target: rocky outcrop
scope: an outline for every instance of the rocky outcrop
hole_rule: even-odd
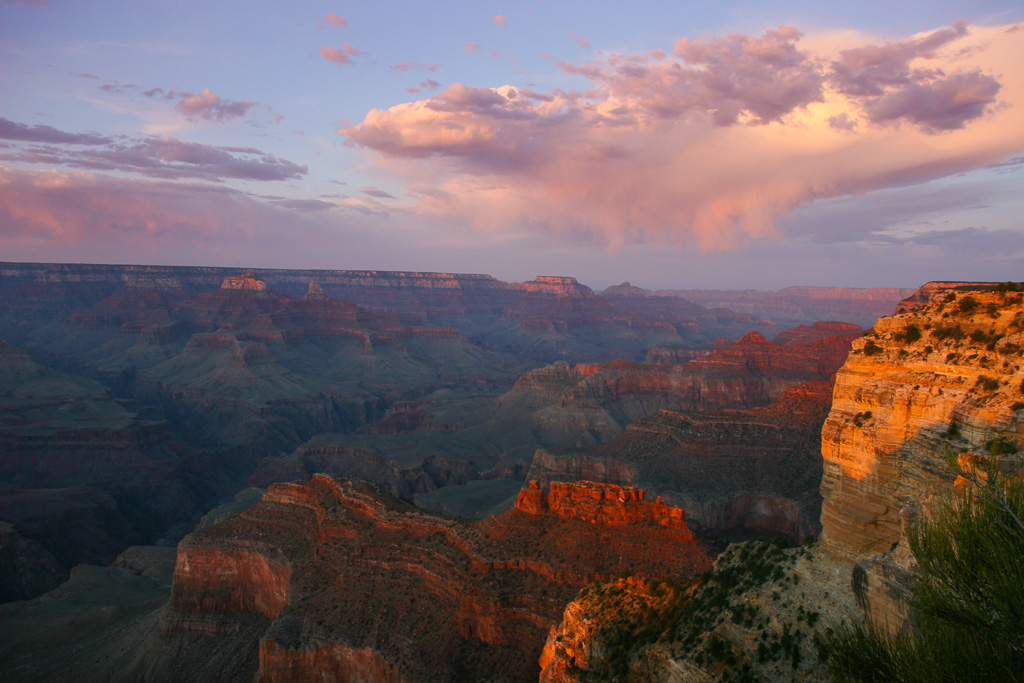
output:
[[[930,302],[933,295],[940,292],[944,294],[952,291],[964,293],[988,289],[1000,283],[990,282],[966,281],[932,281],[923,285],[901,301],[895,310],[897,314],[911,311],[926,305]]]
[[[663,504],[660,497],[655,501],[645,500],[645,491],[642,489],[583,481],[569,482],[551,482],[547,492],[541,489],[536,481],[530,481],[527,487],[521,490],[515,505],[515,509],[534,515],[554,514],[566,518],[571,518],[594,524],[623,525],[634,523],[651,523],[680,532],[694,539],[685,521],[685,513],[682,509]]]
[[[560,624],[550,632],[540,659],[542,683],[584,683],[592,681],[684,681],[698,683],[727,680],[783,681],[831,681],[819,656],[817,643],[834,621],[854,615],[856,608],[847,578],[834,561],[815,551],[802,548],[787,549],[763,542],[734,543],[717,559],[713,570],[690,582],[655,583],[631,577],[586,587],[566,609]]]
[[[848,361],[837,376],[832,409],[822,431],[823,474],[822,544],[832,555],[859,564],[854,583],[878,623],[898,624],[902,615],[899,599],[907,587],[914,562],[906,547],[905,526],[939,500],[949,499],[955,480],[943,454],[981,453],[1003,468],[1013,468],[1021,456],[1013,454],[1024,442],[1024,373],[1021,369],[1021,350],[1024,345],[1024,307],[1020,293],[964,291],[959,286],[951,291],[937,289],[926,305],[876,322],[876,334],[857,341]]]
[[[241,275],[235,276],[229,276],[225,278],[220,289],[229,290],[241,290],[259,292],[265,292],[269,289],[266,282],[255,277],[250,271]]]
[[[259,643],[260,680],[317,680],[416,681],[477,680],[499,670],[508,681],[537,680],[537,663],[547,631],[555,624],[563,606],[584,584],[630,570],[644,576],[693,575],[709,566],[708,558],[686,529],[681,512],[643,500],[638,491],[589,485],[558,489],[554,509],[516,510],[471,525],[426,515],[367,485],[316,475],[306,484],[272,484],[261,502],[226,523],[194,532],[180,546],[170,609],[162,620],[165,635],[173,639],[200,632],[230,642],[235,615],[258,614],[272,621]],[[606,514],[593,515],[595,501]]]

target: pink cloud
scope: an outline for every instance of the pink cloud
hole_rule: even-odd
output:
[[[426,70],[431,72],[435,72],[443,65],[439,63],[411,63],[399,62],[391,67],[392,69],[403,72],[415,70]]]
[[[582,34],[570,33],[570,36],[573,41],[581,47],[590,49],[591,45],[586,35]]]
[[[190,118],[214,119],[221,121],[226,119],[245,116],[249,109],[257,104],[249,100],[241,101],[224,100],[207,88],[197,95],[185,92],[177,93],[180,98],[176,108]]]
[[[348,27],[348,21],[335,13],[330,13],[321,18],[321,21],[329,25],[337,27]]]
[[[420,214],[493,231],[532,231],[618,246],[642,240],[693,245],[707,252],[779,235],[777,219],[814,200],[921,182],[996,162],[1024,149],[1024,129],[1012,122],[1012,111],[1024,106],[1024,79],[1014,65],[1024,61],[1024,48],[1001,28],[970,30],[960,24],[900,43],[892,50],[841,53],[840,57],[798,48],[799,30],[783,26],[758,36],[732,35],[677,41],[672,55],[658,49],[642,54],[607,54],[594,63],[560,65],[587,83],[582,90],[538,92],[508,86],[485,88],[455,84],[429,98],[369,112],[362,122],[340,130],[349,143],[377,152],[382,169],[402,176]],[[834,65],[843,59],[861,85],[850,91]],[[886,64],[876,79],[855,69]]]
[[[491,20],[496,24],[502,26],[506,26],[506,19],[505,15],[497,15]]]
[[[465,53],[468,54],[478,52],[482,49],[479,43],[475,41],[470,41],[465,44]]]
[[[0,253],[13,260],[98,262],[103,263],[211,263],[246,266],[267,264],[268,253],[274,255],[272,265],[286,267],[337,267],[336,253],[357,250],[364,262],[383,263],[396,248],[380,230],[369,230],[362,216],[372,200],[354,202],[351,209],[317,199],[260,199],[240,191],[205,184],[117,178],[97,173],[17,170],[0,167]]]
[[[332,46],[323,47],[319,51],[320,55],[327,60],[341,65],[354,63],[352,57],[364,54],[362,50],[356,48],[346,41],[340,49]]]
[[[259,103],[248,100],[236,101],[224,99],[207,88],[197,94],[186,91],[180,90],[175,86],[168,91],[158,87],[143,91],[142,95],[151,98],[160,98],[171,101],[178,100],[174,108],[189,118],[194,120],[198,119],[224,121],[233,118],[243,117]],[[139,86],[124,86],[115,90],[119,93],[125,89],[137,90]],[[104,86],[100,89],[111,91],[113,90]]]

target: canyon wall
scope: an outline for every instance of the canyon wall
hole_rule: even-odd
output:
[[[229,521],[194,532],[180,544],[170,606],[161,620],[164,636],[172,641],[200,633],[229,642],[245,630],[233,626],[244,614],[256,614],[271,622],[259,642],[259,680],[406,681],[478,680],[500,670],[508,681],[536,680],[544,638],[557,621],[563,607],[582,586],[628,571],[651,578],[694,575],[710,566],[710,560],[686,525],[683,510],[645,499],[643,491],[583,482],[525,489],[514,510],[473,524],[429,516],[369,485],[318,474],[303,484],[272,484],[261,501]]]

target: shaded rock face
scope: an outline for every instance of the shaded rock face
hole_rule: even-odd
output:
[[[577,451],[537,450],[527,477],[544,483],[585,479],[621,485],[643,486],[650,493],[686,510],[688,522],[703,534],[716,537],[780,536],[796,544],[817,533],[821,501],[819,490],[822,469],[820,434],[831,401],[831,384],[809,383],[790,387],[779,400],[765,407],[717,411],[663,411],[634,423],[609,443]]]
[[[0,598],[30,598],[57,585],[74,565],[83,562],[109,564],[127,544],[154,540],[169,527],[186,524],[198,517],[198,496],[184,484],[182,471],[190,453],[176,440],[160,414],[134,401],[116,399],[108,387],[94,380],[64,373],[34,363],[28,354],[0,339],[0,519],[12,528],[4,535],[0,576]]]
[[[806,344],[785,345],[769,341],[754,331],[736,343],[681,365],[653,365],[619,361],[601,364],[571,364],[559,362],[523,375],[498,402],[499,411],[506,407],[525,406],[536,411],[530,424],[543,443],[561,446],[589,446],[608,441],[621,434],[627,426],[662,410],[684,410],[705,412],[765,406],[782,398],[789,388],[810,381],[827,382],[844,361],[854,336],[860,334],[859,327],[843,326],[845,333],[820,337]]]
[[[262,501],[229,522],[195,532],[180,544],[170,609],[163,618],[164,634],[172,640],[196,632],[231,641],[235,614],[258,613],[271,621],[259,644],[259,680],[361,680],[366,681],[537,680],[542,643],[567,602],[585,584],[628,569],[647,576],[693,575],[711,564],[686,527],[681,512],[643,502],[640,492],[590,485],[558,490],[556,511],[515,509],[479,523],[461,523],[422,514],[369,486],[316,475],[306,484],[272,484]],[[585,514],[567,514],[573,507],[588,510],[594,492],[614,507],[659,511],[632,517],[617,515],[609,524]]]
[[[877,336],[857,340],[849,359],[837,376],[832,408],[822,430],[823,478],[822,545],[831,553],[850,562],[866,561],[859,567],[859,590],[879,623],[899,624],[901,615],[897,600],[908,586],[913,560],[906,548],[905,526],[938,500],[949,499],[955,480],[944,460],[944,453],[975,453],[1002,469],[1014,467],[1020,456],[1011,454],[1024,444],[1024,357],[1024,304],[1019,294],[937,290],[924,306],[876,322]]]

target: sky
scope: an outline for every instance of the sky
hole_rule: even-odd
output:
[[[0,261],[125,263],[488,273],[507,282],[567,274],[597,289],[625,281],[648,288],[776,289],[787,286],[912,287],[937,279],[1024,280],[1024,5],[1018,0],[830,1],[586,2],[387,1],[368,2],[0,0]]]

